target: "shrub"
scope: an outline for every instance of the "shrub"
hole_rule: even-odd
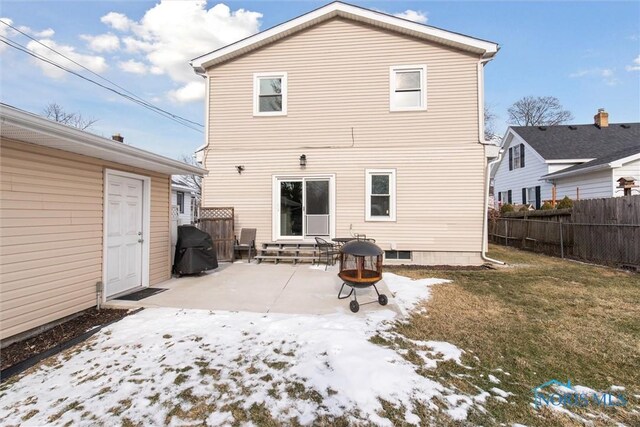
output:
[[[508,204],[503,204],[500,208],[500,213],[502,214],[510,212],[514,212],[514,208],[512,204],[506,203]]]
[[[529,206],[527,205],[522,205],[524,206],[520,207],[519,212],[528,212],[529,210]]]
[[[545,201],[542,205],[540,209],[543,210],[552,210],[553,208],[552,204],[548,201]]]
[[[567,196],[566,196],[557,204],[556,208],[559,209],[565,209],[572,208],[573,206],[573,201]]]

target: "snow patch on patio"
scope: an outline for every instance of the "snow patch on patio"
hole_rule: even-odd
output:
[[[359,315],[340,313],[320,316],[189,310],[158,308],[144,310],[104,329],[86,343],[50,360],[0,388],[0,418],[7,424],[114,424],[125,420],[150,425],[204,422],[217,425],[230,425],[239,409],[250,413],[262,411],[280,422],[296,421],[304,425],[311,425],[320,417],[345,417],[351,423],[367,422],[385,426],[394,424],[385,415],[381,399],[393,406],[408,424],[421,424],[418,406],[437,411],[436,398],[447,405],[445,411],[455,420],[465,419],[469,410],[486,401],[486,392],[476,396],[463,395],[417,372],[419,368],[393,349],[375,344],[370,339],[389,329],[397,318],[394,311],[383,309]],[[428,297],[431,285],[446,282],[438,279],[413,280],[386,272],[384,279],[403,310],[411,310],[420,300]],[[432,360],[454,360],[459,364],[463,351],[446,342],[427,341],[423,344],[431,349]]]

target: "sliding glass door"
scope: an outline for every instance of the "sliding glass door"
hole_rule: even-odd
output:
[[[277,209],[278,213],[277,228],[277,238],[281,240],[312,240],[316,236],[326,238],[330,237],[331,223],[331,178],[324,178],[307,177],[303,178],[277,178]]]

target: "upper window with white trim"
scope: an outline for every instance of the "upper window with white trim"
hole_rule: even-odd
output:
[[[371,221],[395,221],[396,217],[396,173],[395,169],[366,169],[366,220]]]
[[[426,65],[414,65],[412,66],[394,66],[390,67],[390,111],[403,111],[426,110]]]
[[[258,73],[254,74],[254,116],[287,115],[287,73],[281,72],[276,73]]]

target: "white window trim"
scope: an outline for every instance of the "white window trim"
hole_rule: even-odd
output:
[[[389,89],[390,91],[389,104],[391,112],[406,111],[423,111],[427,110],[427,67],[424,63],[420,65],[413,65],[391,66],[389,74]],[[414,107],[399,107],[395,106],[395,95],[396,89],[395,85],[396,81],[394,77],[396,71],[401,71],[404,70],[418,70],[421,74],[421,90],[422,94],[421,101],[422,106]]]
[[[286,72],[266,72],[262,73],[254,73],[253,78],[253,116],[287,116],[287,111],[288,98],[287,95],[288,77]],[[260,88],[259,81],[262,78],[281,78],[282,82],[282,111],[266,112],[259,112],[259,92]]]
[[[366,221],[378,222],[376,221],[385,222],[396,222],[396,169],[365,169],[365,176],[366,185],[365,198],[365,217]],[[371,176],[377,174],[385,174],[389,175],[390,205],[390,216],[371,216]]]

